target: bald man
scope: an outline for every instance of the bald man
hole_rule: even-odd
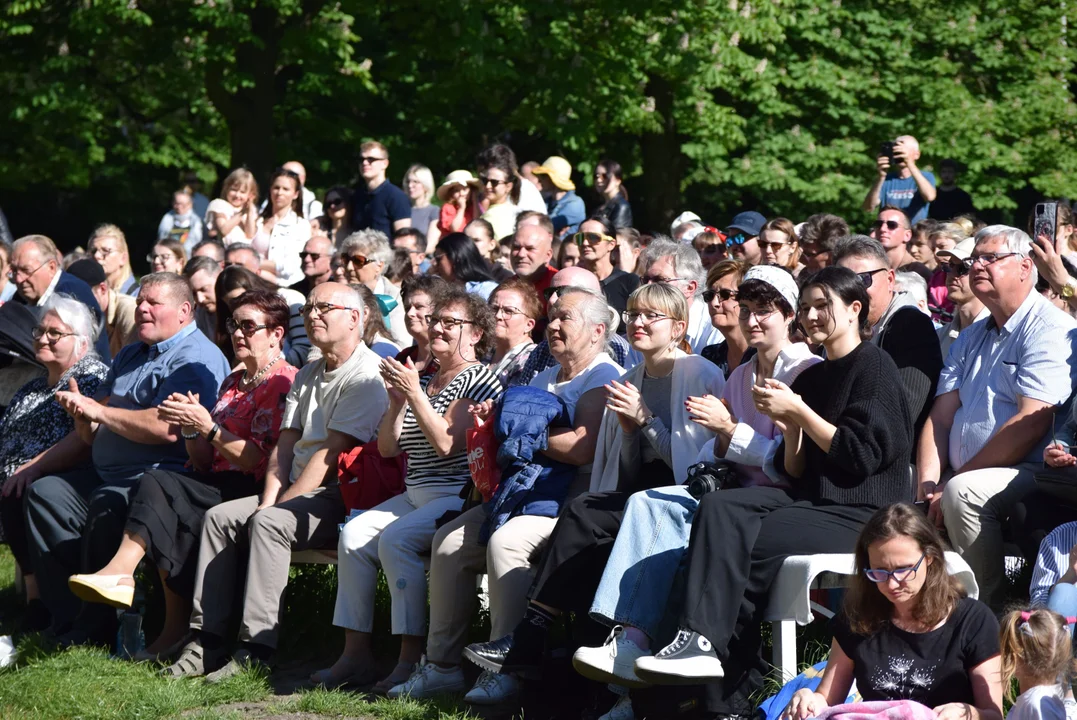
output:
[[[604,298],[600,282],[595,274],[585,269],[575,266],[562,269],[554,274],[549,285],[549,304],[557,302],[557,288],[574,287],[584,289]],[[540,372],[556,363],[549,351],[548,342],[544,337],[532,352],[519,377],[518,384],[527,384]],[[610,334],[610,355],[623,367],[630,349],[626,340],[620,335]]]
[[[889,154],[882,151],[877,155],[877,176],[863,203],[863,210],[872,212],[881,205],[899,208],[909,219],[911,224],[927,218],[931,201],[936,199],[936,182],[933,173],[918,169],[917,161],[920,157],[920,147],[915,137],[904,135],[894,140],[892,155],[896,166],[892,168]]]

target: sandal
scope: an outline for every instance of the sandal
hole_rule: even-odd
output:
[[[164,668],[160,673],[166,677],[176,679],[186,677],[200,677],[206,675],[207,668],[220,663],[224,656],[223,651],[214,651],[210,653],[209,662],[207,662],[207,654],[200,642],[192,639],[184,648],[178,660],[173,664]]]

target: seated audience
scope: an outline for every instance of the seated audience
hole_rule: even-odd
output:
[[[290,308],[290,318],[284,343],[285,359],[295,367],[303,367],[311,351],[311,342],[308,336],[302,309],[306,300],[296,292],[288,288],[282,288],[244,267],[230,265],[218,274],[214,287],[215,304],[218,309],[216,316],[216,335],[218,344],[231,363],[234,359],[232,353],[231,334],[227,330],[226,321],[231,311],[230,302],[249,291],[256,290],[278,293],[285,301]]]
[[[579,247],[580,255],[579,266],[594,273],[599,280],[608,304],[619,313],[623,313],[627,306],[628,297],[640,284],[640,277],[624,271],[614,266],[612,259],[613,252],[617,246],[616,230],[600,218],[590,218],[579,225],[579,232],[566,238],[565,244],[574,244]]]
[[[83,281],[89,286],[102,312],[102,318],[95,329],[98,334],[106,334],[109,343],[110,357],[115,357],[123,347],[138,340],[135,317],[137,302],[134,297],[113,290],[109,287],[104,269],[97,261],[91,258],[86,258],[71,265],[67,271],[70,275]]]
[[[524,610],[533,567],[532,558],[546,546],[562,501],[583,491],[590,477],[605,397],[604,385],[618,378],[623,371],[604,350],[611,332],[612,311],[598,292],[569,287],[552,302],[546,334],[558,363],[539,374],[529,385],[553,394],[564,404],[570,426],[550,428],[546,449],[533,449],[563,466],[565,483],[558,496],[547,496],[544,503],[526,492],[495,529],[489,526],[489,505],[479,504],[443,526],[433,539],[431,570],[431,628],[428,643],[428,661],[404,683],[390,690],[390,696],[426,697],[442,693],[467,689],[460,661],[474,605],[475,575],[486,570],[489,579],[491,634],[495,639],[505,636],[519,621]],[[512,697],[519,687],[514,678],[482,676],[467,695],[470,702],[493,704]],[[491,403],[475,405],[473,412],[482,420],[494,411]],[[483,530],[492,531],[484,542]],[[545,488],[533,488],[537,494]]]
[[[296,550],[333,547],[345,510],[337,480],[337,456],[373,439],[389,401],[378,371],[378,358],[361,340],[365,313],[356,290],[330,281],[315,288],[303,310],[310,339],[323,356],[301,368],[287,397],[277,445],[269,453],[262,494],[225,502],[209,510],[202,525],[194,583],[193,608],[189,624],[196,637],[186,645],[178,661],[164,671],[171,677],[207,675],[210,682],[220,682],[256,662],[266,662],[277,645],[282,598],[287,584],[291,553]],[[239,645],[227,664],[226,636],[237,594],[240,594]],[[236,581],[244,575],[241,561],[246,564],[246,585],[241,589]],[[249,544],[248,553],[240,554],[240,543]]]
[[[217,341],[216,294],[216,281],[221,272],[220,266],[211,257],[201,256],[192,258],[184,268],[184,277],[188,280],[196,302],[195,321],[199,330],[212,340]]]
[[[782,716],[783,720],[806,720],[817,717],[831,706],[844,704],[853,683],[865,702],[909,700],[930,708],[940,720],[1002,720],[1002,686],[998,620],[985,604],[966,596],[954,578],[947,573],[943,540],[919,510],[901,502],[879,510],[868,520],[855,543],[856,572],[840,613],[830,621],[834,636],[822,680],[815,691],[805,688],[797,691]]]
[[[413,338],[413,344],[400,351],[395,357],[398,362],[405,364],[409,361],[416,367],[421,375],[432,374],[438,370],[438,362],[430,350],[430,339],[428,319],[431,315],[436,297],[450,287],[441,277],[424,275],[410,279],[403,287],[403,299],[406,310],[405,318],[408,334]]]
[[[689,305],[689,322],[686,339],[692,353],[698,354],[706,347],[721,341],[722,335],[711,323],[710,314],[701,296],[706,278],[698,255],[691,246],[674,242],[666,238],[658,237],[648,245],[641,255],[642,284],[658,282],[672,285],[681,291]]]
[[[378,297],[385,323],[394,337],[403,338],[407,332],[404,320],[404,310],[400,290],[384,277],[384,272],[393,255],[386,235],[380,231],[368,229],[355,232],[345,238],[338,246],[343,264],[344,275],[348,284],[364,284]]]
[[[970,266],[968,262],[975,246],[975,239],[968,237],[951,248],[937,251],[938,267],[945,273],[946,281],[947,299],[953,309],[953,319],[938,330],[943,359],[947,358],[950,348],[959,335],[978,321],[990,317],[990,312],[972,291],[969,282]]]
[[[427,237],[423,232],[413,227],[395,230],[390,241],[393,251],[403,251],[408,259],[408,265],[414,275],[422,274],[431,264],[427,261]]]
[[[523,212],[518,218],[515,232],[512,236],[510,259],[514,273],[532,283],[538,293],[544,294],[557,270],[549,264],[554,256],[553,247],[554,232],[552,223],[546,215],[535,212]],[[543,314],[545,318],[546,308],[544,304]]]
[[[474,242],[463,233],[449,233],[440,239],[431,258],[431,271],[452,284],[463,287],[466,291],[477,295],[485,301],[489,299],[490,294],[497,285],[487,267]]]
[[[494,317],[494,350],[489,363],[491,372],[497,377],[503,388],[528,382],[523,380],[528,359],[536,346],[531,336],[541,310],[541,300],[531,284],[519,278],[514,277],[503,282],[490,294],[490,307]]]
[[[209,406],[229,369],[222,353],[194,327],[192,294],[185,279],[169,272],[142,277],[137,313],[139,342],[122,349],[95,395],[84,395],[75,387],[55,393],[60,404],[74,419],[74,430],[22,468],[23,482],[30,484],[24,499],[30,546],[30,564],[40,586],[42,600],[52,615],[52,627],[61,644],[95,643],[110,645],[115,638],[115,614],[107,608],[83,607],[67,587],[68,576],[102,568],[120,543],[130,495],[139,477],[151,468],[181,472],[188,457],[178,427],[159,418],[158,405],[174,393],[193,393]]]
[[[557,269],[562,269],[579,265],[581,257],[581,251],[578,245],[574,242],[563,242],[560,246],[559,250],[557,254],[556,265]]]
[[[742,330],[740,319],[740,306],[738,300],[738,289],[751,265],[744,261],[736,260],[725,260],[711,267],[707,275],[707,289],[700,294],[706,304],[712,326],[719,331],[721,339],[716,343],[703,348],[700,355],[718,366],[726,378],[743,363],[751,359],[754,352]]]
[[[257,290],[246,293],[234,301],[232,315],[226,320],[235,357],[241,368],[224,379],[212,410],[207,410],[192,393],[175,392],[159,405],[159,419],[180,428],[191,467],[181,472],[159,469],[143,474],[132,497],[123,538],[113,558],[94,574],[71,576],[68,587],[82,600],[127,608],[134,604],[134,573],[143,557],[149,556],[161,577],[165,602],[165,625],[154,642],[134,659],[166,659],[180,650],[187,632],[202,523],[207,510],[221,503],[259,494],[270,452],[276,443],[286,399],[297,371],[283,359],[283,343],[290,310],[277,293]]]
[[[156,273],[167,272],[177,274],[181,274],[187,260],[187,255],[182,243],[169,239],[164,239],[157,242],[147,256],[146,260],[151,265],[151,272]]]
[[[1041,463],[1050,434],[1054,410],[1071,395],[1074,371],[1072,344],[1077,334],[1077,322],[1034,291],[1035,269],[1028,255],[1031,239],[1021,230],[996,224],[977,232],[971,258],[970,289],[992,314],[963,332],[952,345],[938,385],[938,393],[920,437],[917,459],[918,499],[930,501],[929,517],[948,530],[950,542],[975,572],[981,598],[993,608],[1001,608],[1004,576],[1002,525],[1014,504],[1035,488],[1034,473]]]
[[[195,257],[205,256],[215,261],[222,270],[225,266],[225,249],[223,245],[219,240],[207,239],[195,246],[191,254],[192,259]]]
[[[679,630],[675,639],[653,656],[640,656],[634,667],[641,680],[653,683],[704,683],[724,676],[724,683],[706,685],[706,711],[730,714],[750,714],[749,696],[759,689],[760,611],[783,561],[788,555],[850,552],[861,529],[876,509],[910,497],[908,462],[912,446],[912,417],[897,368],[888,355],[862,339],[870,333],[868,296],[860,278],[845,268],[825,268],[812,276],[801,291],[799,319],[811,341],[826,348],[826,360],[801,372],[791,387],[773,378],[751,390],[757,410],[773,419],[784,439],[774,454],[775,470],[788,479],[788,487],[761,486],[729,489],[704,495],[695,516],[685,565],[687,571],[684,598],[677,609]]]
[[[320,228],[333,245],[337,245],[352,232],[351,227],[352,189],[344,186],[336,186],[331,188],[325,193],[323,205],[328,222]]]
[[[753,211],[739,212],[725,231],[726,239],[726,248],[731,258],[747,262],[752,265],[760,264],[762,260],[762,252],[758,242],[760,234],[766,223],[766,218],[758,212]]]
[[[0,479],[3,483],[0,513],[4,537],[23,575],[28,609],[22,628],[29,631],[43,630],[49,625],[49,613],[41,599],[31,560],[24,508],[24,495],[32,476],[28,469],[36,459],[74,430],[74,419],[64,411],[56,397],[58,391],[68,389],[73,380],[81,393],[93,397],[108,375],[108,368],[97,357],[92,344],[94,321],[89,309],[77,301],[55,293],[41,306],[42,316],[33,331],[35,359],[45,367],[48,376],[31,380],[18,390],[0,418]]]
[[[499,244],[494,240],[492,228],[488,222],[479,218],[467,224],[463,231],[474,243],[486,262],[488,271],[495,280],[501,282],[514,275],[508,264],[508,257],[502,255]]]
[[[104,268],[109,288],[123,295],[137,295],[139,287],[132,273],[128,248],[125,236],[121,229],[114,225],[104,224],[95,229],[87,244],[87,253]]]
[[[393,337],[386,326],[381,314],[381,307],[373,293],[365,285],[357,284],[353,287],[359,294],[364,304],[366,311],[363,336],[363,342],[380,357],[395,357],[401,352],[402,344]]]
[[[324,235],[315,235],[306,242],[303,249],[299,256],[303,278],[294,284],[290,288],[306,298],[314,287],[331,279],[331,262],[334,249],[330,240]]]
[[[403,364],[391,358],[383,358],[379,369],[390,399],[378,430],[378,450],[384,458],[407,453],[406,491],[350,520],[341,531],[338,549],[338,587],[334,625],[345,628],[345,649],[335,665],[312,676],[314,682],[334,687],[346,682],[365,684],[374,679],[375,665],[371,644],[378,568],[385,572],[392,601],[392,634],[402,636],[399,660],[394,670],[374,687],[384,692],[407,680],[420,658],[426,630],[427,579],[422,556],[428,552],[442,514],[461,509],[461,489],[471,480],[464,434],[472,425],[469,406],[499,397],[502,389],[497,380],[478,359],[489,353],[492,345],[493,318],[485,301],[459,289],[449,289],[435,297],[430,322],[430,348],[439,365],[437,372],[421,376],[412,363]]]

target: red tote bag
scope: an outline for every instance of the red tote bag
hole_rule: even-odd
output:
[[[487,502],[492,498],[498,487],[500,480],[500,470],[496,462],[499,445],[494,429],[496,413],[491,413],[490,417],[482,424],[475,416],[475,427],[466,430],[466,443],[470,473],[476,488]]]
[[[343,501],[348,512],[369,509],[403,492],[405,488],[406,457],[403,453],[391,458],[381,456],[375,440],[339,454],[338,460],[338,479]]]

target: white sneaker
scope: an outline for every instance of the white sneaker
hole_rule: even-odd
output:
[[[601,647],[580,647],[573,656],[573,667],[583,676],[599,682],[638,688],[646,687],[650,684],[639,678],[635,671],[636,660],[642,657],[648,657],[650,653],[641,649],[632,641],[624,637],[624,627],[616,626]]]
[[[466,689],[466,681],[462,670],[459,666],[448,670],[441,669],[433,663],[427,662],[420,666],[407,681],[390,689],[386,695],[393,699],[404,697],[408,697],[416,699],[425,699],[444,694],[458,693]]]
[[[483,671],[472,688],[464,697],[465,702],[478,705],[497,705],[508,702],[517,696],[519,692],[519,682],[516,677],[510,674],[506,674]]]
[[[634,712],[629,694],[625,694],[620,697],[612,708],[606,713],[598,718],[598,720],[635,720]]]

